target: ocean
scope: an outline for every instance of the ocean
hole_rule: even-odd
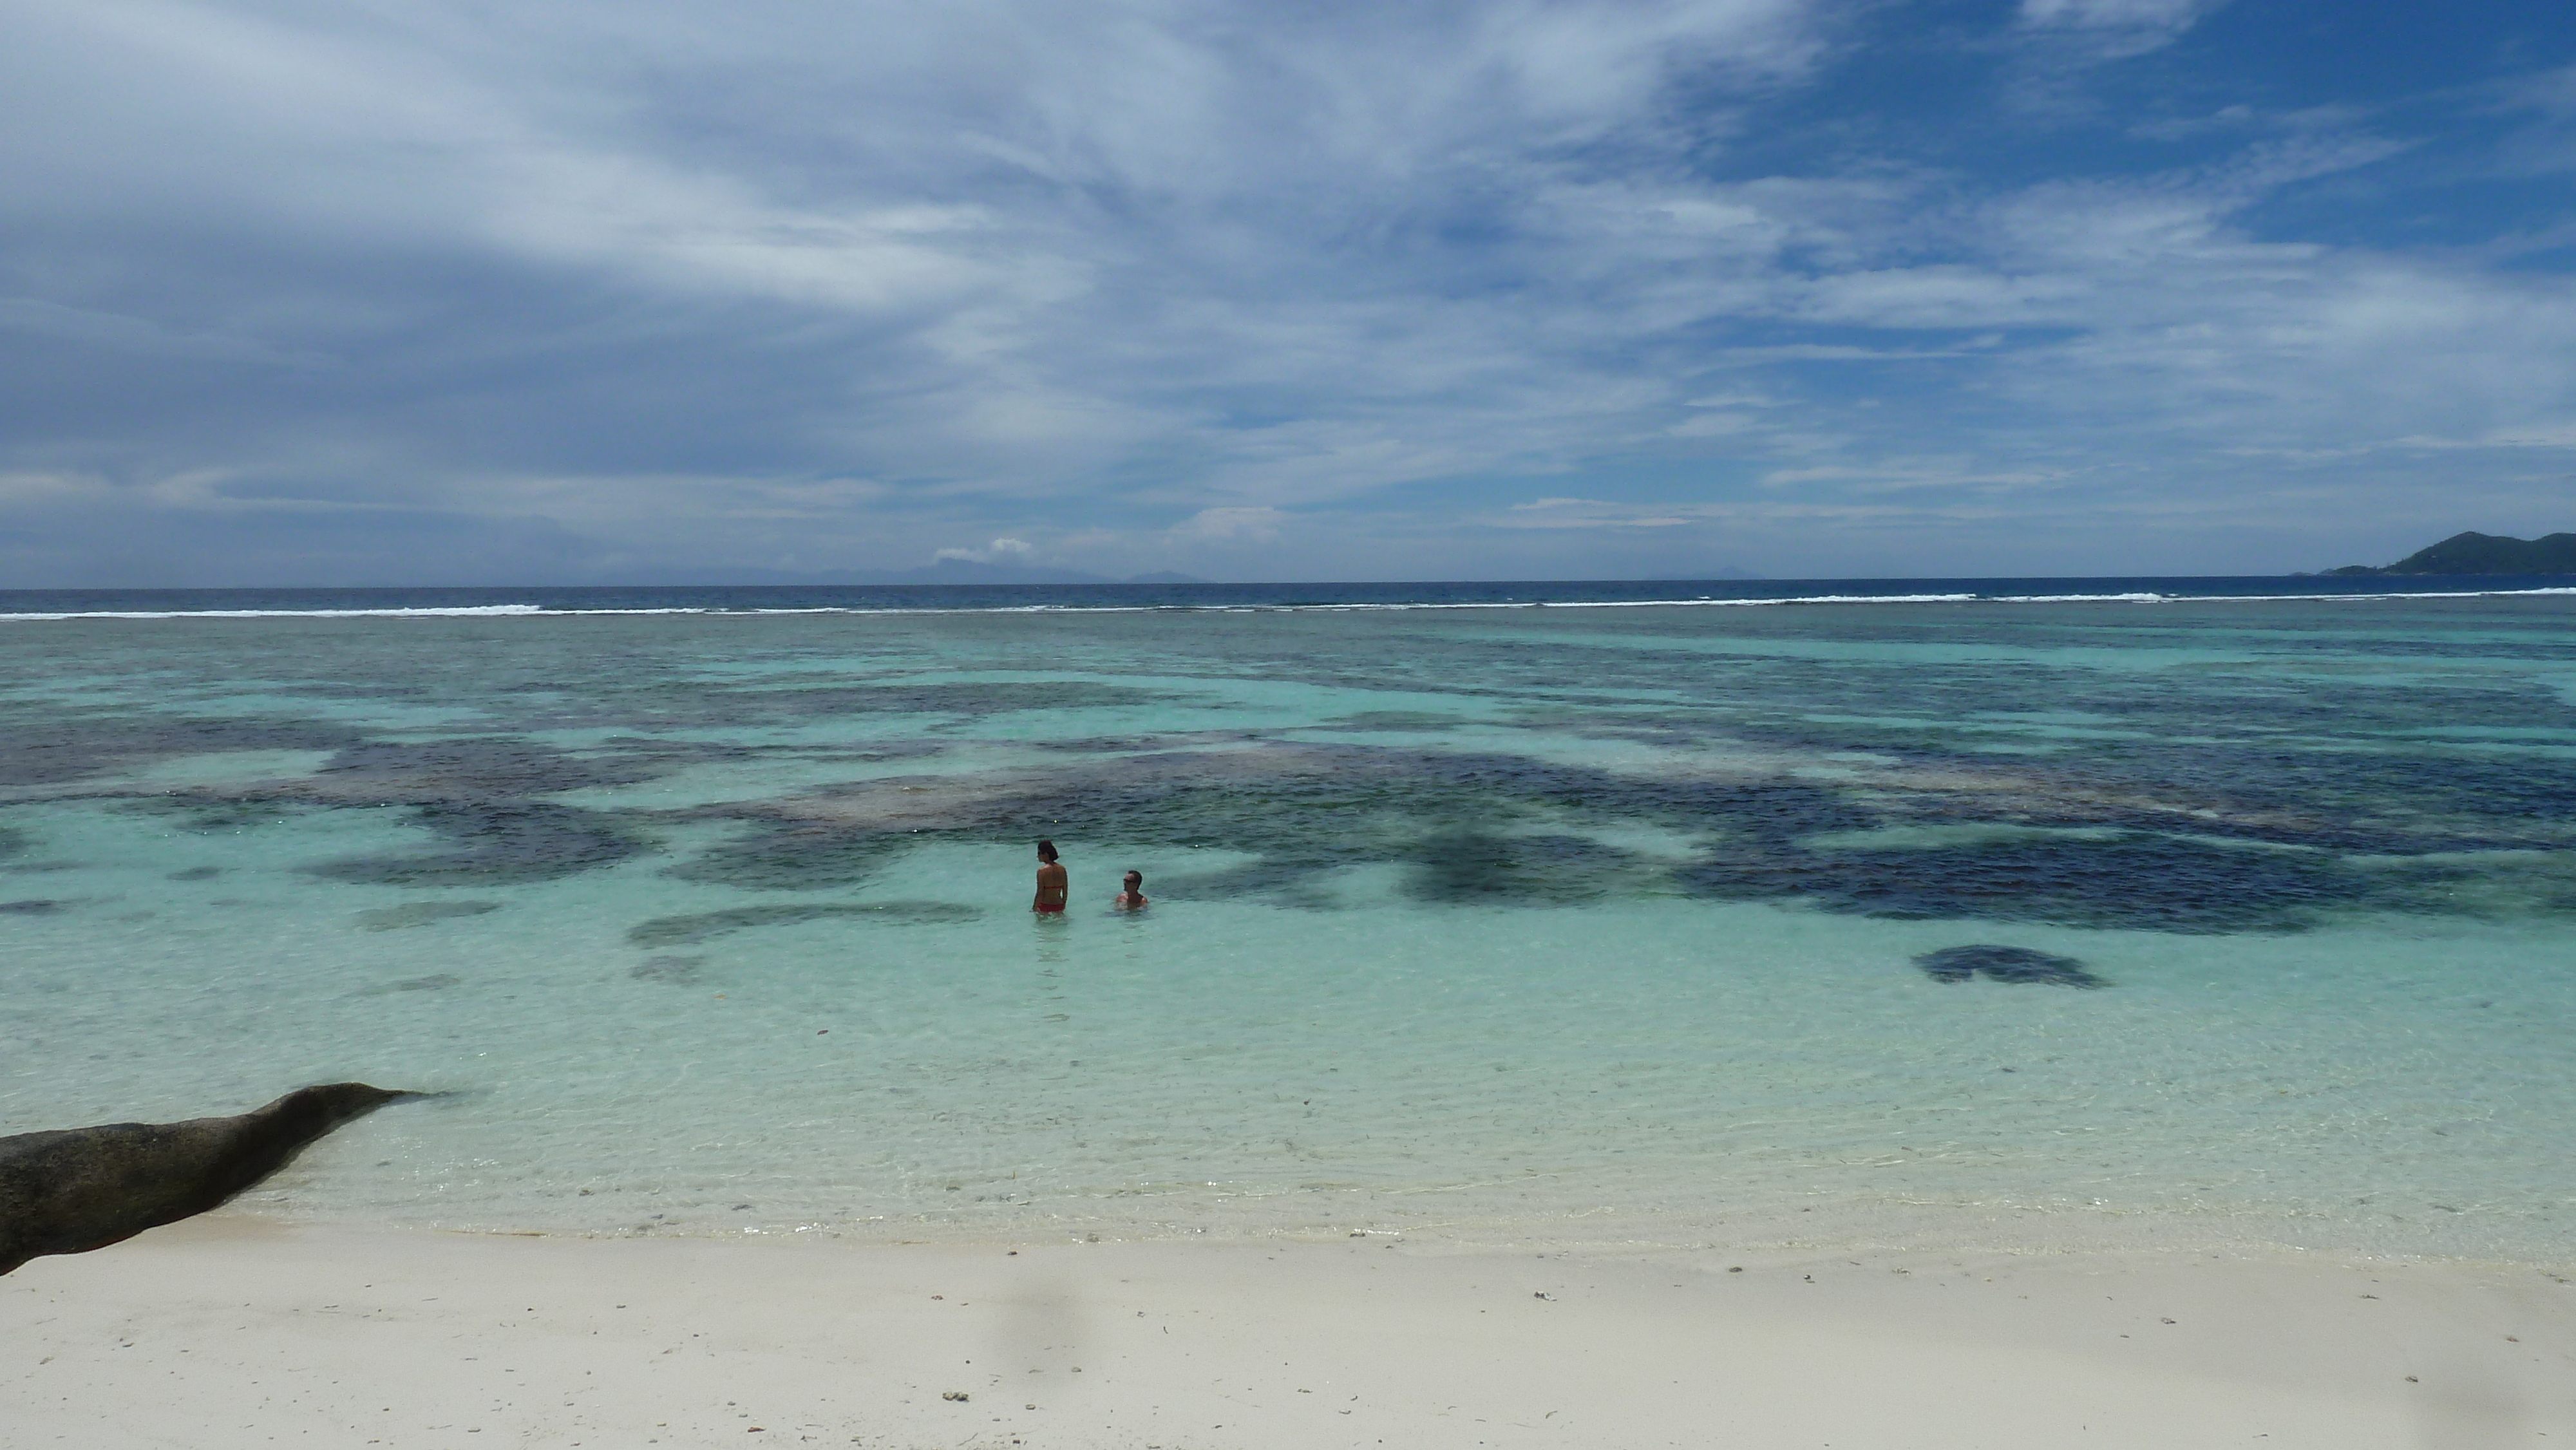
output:
[[[350,1079],[441,1093],[349,1125],[242,1202],[291,1217],[509,1231],[935,1240],[1376,1234],[1475,1243],[2306,1247],[2346,1253],[2565,1260],[2576,1203],[2576,591],[2564,580],[2299,579],[0,593],[0,1131],[241,1111],[299,1084]],[[1064,850],[1074,909],[1028,911],[1038,837]],[[1108,909],[1124,870],[1142,871],[1150,909]]]

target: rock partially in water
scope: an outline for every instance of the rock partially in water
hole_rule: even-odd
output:
[[[2099,988],[2110,984],[2089,971],[2080,960],[2027,948],[1990,944],[1971,944],[1946,948],[1916,956],[1913,963],[1939,983],[1965,983],[1981,973],[1991,981]]]
[[[442,920],[482,915],[502,909],[498,902],[466,900],[416,902],[358,911],[352,919],[363,929],[373,932],[427,926]]]
[[[126,1123],[0,1136],[0,1275],[39,1255],[80,1253],[111,1245],[147,1229],[207,1211],[266,1178],[325,1133],[390,1101],[419,1095],[354,1082],[301,1089],[247,1114],[162,1124]]]

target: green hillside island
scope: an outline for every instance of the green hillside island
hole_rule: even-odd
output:
[[[2576,575],[2576,533],[2559,532],[2532,541],[2468,531],[2453,536],[2384,567],[2353,565],[2326,571],[2335,575],[2434,575],[2457,576],[2492,575]]]

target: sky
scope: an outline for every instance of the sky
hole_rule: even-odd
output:
[[[2278,573],[2392,559],[2462,529],[2527,536],[2576,527],[2576,21],[2564,4],[2342,0],[960,0],[907,4],[816,0],[0,0],[0,587],[616,583],[785,579],[970,559],[1122,576],[1163,569],[1228,580],[1703,577],[1725,567],[1781,578]]]

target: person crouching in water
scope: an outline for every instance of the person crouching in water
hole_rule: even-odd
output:
[[[1050,840],[1042,839],[1037,842],[1038,865],[1033,911],[1044,914],[1062,914],[1066,909],[1069,883],[1067,870],[1058,861],[1058,852]]]
[[[1142,891],[1142,877],[1140,871],[1130,870],[1124,874],[1122,892],[1112,899],[1113,910],[1137,910],[1145,907],[1150,903]]]

